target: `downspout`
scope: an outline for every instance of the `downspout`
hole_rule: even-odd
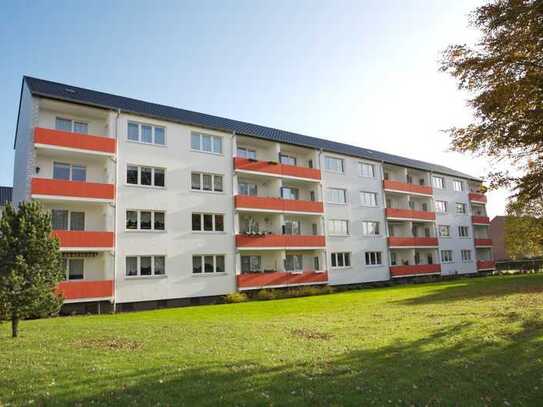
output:
[[[385,161],[381,160],[380,172],[382,196],[382,200],[384,209],[383,217],[384,221],[384,230],[385,242],[387,250],[386,249],[387,260],[389,272],[389,280],[392,280],[390,269],[391,263],[391,253],[388,241],[389,233],[388,226],[388,222],[386,214],[386,207],[387,209],[384,184],[385,177],[384,179],[384,162]]]
[[[325,203],[325,193],[323,184],[324,178],[323,174],[324,174],[322,163],[322,156],[323,150],[321,147],[318,151],[318,167],[321,172],[321,180],[319,184],[320,190],[320,198],[323,204],[323,214],[321,217],[323,235],[325,236],[325,241],[326,241],[324,253],[325,253],[323,264],[323,266],[327,274],[328,280],[327,286],[329,285],[330,279],[329,254],[330,256],[329,249],[328,240],[327,221]]]
[[[118,228],[117,221],[118,215],[117,213],[118,209],[117,200],[118,202],[119,169],[118,171],[119,162],[118,158],[119,154],[118,127],[119,125],[120,109],[117,109],[115,120],[115,127],[114,131],[116,146],[116,154],[114,159],[115,167],[115,189],[114,212],[113,217],[115,242],[114,246],[113,261],[113,312],[116,313],[116,303],[117,269],[118,238]]]
[[[235,175],[234,160],[235,155],[236,157],[237,141],[237,136],[235,130],[232,133],[232,151],[231,158],[230,162],[232,166],[232,177],[231,186],[232,194],[231,192],[232,206],[232,211],[231,213],[232,217],[231,222],[232,220],[233,248],[234,248],[233,253],[234,253],[232,262],[233,268],[232,268],[234,276],[235,292],[239,291],[238,287],[237,262],[238,252],[237,254],[236,240],[236,223],[235,225],[236,217],[236,209],[234,203],[234,179]]]

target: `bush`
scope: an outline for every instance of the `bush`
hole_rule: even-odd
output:
[[[240,303],[245,302],[248,300],[248,296],[244,293],[240,292],[235,292],[229,294],[225,296],[225,302],[228,303]]]
[[[319,295],[328,294],[334,292],[334,288],[327,286],[318,287],[316,286],[306,286],[308,287],[293,288],[286,291],[284,297],[299,297]]]
[[[268,289],[261,289],[256,293],[255,298],[258,300],[272,300],[278,298],[278,294],[276,290]]]

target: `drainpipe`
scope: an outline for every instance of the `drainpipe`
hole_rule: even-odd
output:
[[[236,227],[235,223],[236,219],[236,209],[233,204],[232,213],[232,220],[233,246],[234,248],[233,253],[234,253],[232,262],[233,268],[235,288],[235,291],[238,291],[237,274],[237,259],[238,255],[235,241],[236,237]],[[235,155],[236,157],[237,141],[236,133],[234,130],[232,133],[232,151],[231,158],[230,162],[232,166],[232,177],[231,188],[232,192],[231,194],[232,200],[232,204],[234,199],[234,179],[235,175],[234,160]]]
[[[325,255],[323,261],[323,266],[328,276],[328,286],[330,282],[329,263],[329,251],[327,225],[327,221],[325,205],[325,193],[323,184],[324,178],[324,173],[322,163],[322,158],[323,150],[321,147],[318,151],[318,165],[321,172],[321,180],[319,184],[320,190],[320,198],[323,204],[323,214],[321,217],[321,224],[323,235],[325,236],[326,242],[324,252]]]
[[[116,155],[114,159],[115,169],[114,180],[115,178],[115,192],[114,211],[113,215],[114,229],[115,242],[114,246],[113,259],[113,312],[116,313],[116,288],[117,270],[118,236],[118,230],[117,223],[118,213],[117,215],[118,207],[117,202],[118,198],[119,172],[118,165],[119,167],[119,159],[118,161],[119,152],[118,129],[119,125],[120,109],[117,109],[115,120],[115,128],[114,130],[116,146]]]

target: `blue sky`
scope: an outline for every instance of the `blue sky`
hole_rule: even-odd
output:
[[[480,177],[489,169],[488,161],[447,151],[449,142],[442,129],[466,123],[470,118],[464,95],[457,90],[453,79],[438,71],[440,53],[448,44],[474,41],[476,33],[467,28],[467,14],[481,2],[460,0],[302,1],[80,1],[13,1],[4,3],[0,15],[0,77],[4,86],[0,96],[0,136],[4,147],[0,152],[0,184],[12,185],[13,143],[21,79],[24,74],[203,112],[229,117],[443,164]],[[489,213],[493,215],[503,213],[505,191],[490,194]]]

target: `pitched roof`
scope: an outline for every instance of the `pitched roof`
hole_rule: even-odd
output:
[[[0,186],[0,206],[2,206],[8,202],[12,202],[12,192],[13,188],[8,186]]]
[[[254,124],[211,115],[134,99],[50,81],[24,76],[22,83],[26,82],[32,94],[45,97],[130,113],[200,127],[248,136],[336,153],[418,169],[480,181],[479,178],[439,165],[355,146],[336,142]]]

